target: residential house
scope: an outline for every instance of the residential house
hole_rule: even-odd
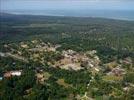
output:
[[[13,76],[21,76],[22,72],[22,70],[18,70],[20,71],[9,71],[4,73],[4,77],[6,78],[9,78]]]
[[[4,77],[0,77],[0,82],[3,78]]]
[[[125,75],[125,70],[119,67],[115,67],[117,68],[114,68],[111,70],[112,71],[107,74],[109,75],[122,76],[124,73]]]

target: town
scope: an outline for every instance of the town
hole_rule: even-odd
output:
[[[25,71],[21,64],[19,63],[23,63],[23,65],[34,72],[35,73],[33,77],[35,78],[36,82],[36,84],[40,84],[44,85],[51,79],[53,75],[57,74],[58,75],[56,71],[60,70],[64,72],[65,70],[65,73],[61,72],[61,76],[57,79],[56,83],[63,87],[67,89],[72,88],[73,90],[76,86],[72,84],[74,83],[67,82],[62,74],[68,73],[68,76],[70,72],[74,74],[75,73],[83,73],[83,70],[87,78],[86,81],[88,82],[80,83],[85,85],[85,88],[83,88],[83,93],[78,94],[73,97],[77,98],[79,100],[87,99],[86,100],[92,99],[91,94],[89,88],[95,88],[93,84],[96,84],[98,88],[99,88],[96,82],[100,80],[96,79],[96,78],[101,76],[102,80],[103,81],[107,83],[114,83],[123,81],[126,74],[131,73],[130,70],[133,71],[133,62],[131,58],[130,57],[125,59],[120,59],[119,62],[115,61],[103,64],[98,55],[96,50],[93,50],[84,52],[80,52],[69,49],[67,50],[61,50],[59,49],[63,46],[62,45],[56,44],[46,43],[41,40],[31,40],[33,41],[21,42],[17,44],[4,44],[3,47],[3,51],[6,51],[4,52],[0,52],[0,57],[5,59],[10,58],[12,59],[11,64],[7,66],[12,66],[12,69],[10,68],[5,69],[1,72],[0,81],[9,80],[15,77],[19,78],[18,79],[24,75],[25,75]],[[124,87],[122,87],[122,91],[117,91],[123,93],[131,91],[131,88],[134,88],[134,84],[130,83],[126,81]],[[30,91],[25,93],[27,95],[32,91],[31,88],[28,88],[24,91]],[[3,60],[2,65],[5,66],[7,62]],[[123,68],[123,65],[128,66],[127,71],[126,68]],[[113,89],[114,93],[118,92]],[[18,63],[20,67],[16,67],[18,66]],[[68,80],[68,78],[70,77],[66,76]],[[113,94],[114,96],[117,94]],[[75,76],[78,78],[80,77]]]

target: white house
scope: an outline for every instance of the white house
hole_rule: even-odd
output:
[[[21,76],[22,72],[20,71],[11,71],[11,75],[14,76]]]

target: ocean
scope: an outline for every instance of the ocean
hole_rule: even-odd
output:
[[[115,19],[124,20],[128,20],[132,21],[130,20],[134,21],[134,10],[96,10],[86,9],[80,10],[74,9],[76,10],[10,10],[2,11],[2,12],[14,14],[19,14],[34,15],[39,15],[54,16],[64,16],[79,17],[93,17],[106,18]]]

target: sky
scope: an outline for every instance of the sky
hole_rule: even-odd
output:
[[[90,10],[91,9],[99,9],[116,10],[133,10],[134,12],[134,0],[0,0],[0,9],[3,10],[10,10],[8,11],[13,10],[76,10],[83,9],[87,10],[86,9]]]

